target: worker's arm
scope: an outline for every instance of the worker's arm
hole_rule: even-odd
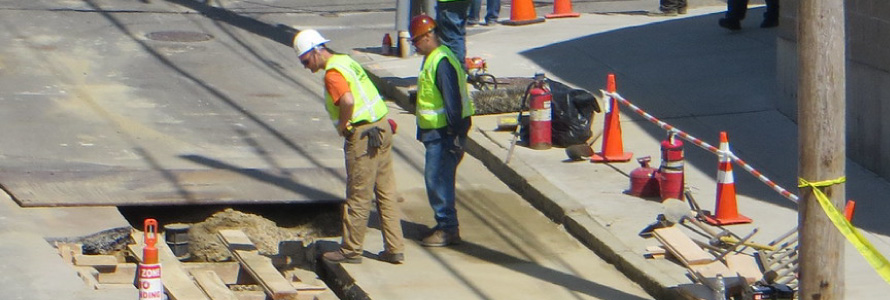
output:
[[[462,97],[457,76],[457,72],[447,59],[441,59],[438,64],[436,75],[436,86],[442,96],[448,124],[446,130],[447,134],[455,134],[464,132],[462,117]]]
[[[351,92],[347,92],[342,95],[338,101],[339,109],[340,107],[339,114],[338,133],[343,137],[347,131],[352,129],[351,126],[350,120],[352,116],[354,108],[354,99]]]
[[[338,135],[345,136],[345,132],[349,129],[350,123],[354,108],[354,99],[351,93],[348,83],[339,71],[335,69],[326,71],[324,80],[326,89],[333,100],[333,104],[339,107],[338,125],[337,129]]]

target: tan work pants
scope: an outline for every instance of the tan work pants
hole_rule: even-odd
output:
[[[383,234],[385,251],[392,253],[403,253],[404,249],[403,235],[401,225],[401,213],[397,202],[396,185],[392,164],[392,131],[387,121],[383,118],[381,121],[357,126],[352,134],[347,135],[344,147],[347,173],[347,197],[343,212],[343,239],[341,245],[342,252],[347,256],[361,255],[363,250],[363,242],[367,230],[371,207],[375,194]],[[362,133],[374,126],[383,129],[382,144],[376,151],[368,151],[368,137],[362,138]]]

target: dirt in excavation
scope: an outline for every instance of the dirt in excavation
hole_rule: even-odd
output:
[[[232,260],[231,254],[219,238],[217,232],[222,229],[241,229],[255,245],[261,254],[269,256],[279,255],[279,244],[283,241],[303,241],[305,245],[310,243],[314,238],[329,236],[307,225],[286,228],[280,227],[274,222],[261,216],[242,212],[229,208],[211,216],[202,222],[191,224],[189,231],[189,251],[191,256],[190,261],[202,261],[215,262]]]

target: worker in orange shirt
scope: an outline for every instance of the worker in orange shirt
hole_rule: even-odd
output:
[[[326,47],[327,40],[317,30],[307,29],[299,32],[294,39],[294,47],[303,66],[314,73],[324,68],[325,98],[326,109],[338,134],[345,138],[344,148],[347,176],[346,202],[343,211],[343,235],[340,247],[337,251],[323,253],[323,259],[333,262],[361,263],[364,239],[367,229],[371,206],[376,195],[384,241],[384,250],[377,255],[380,260],[396,264],[404,262],[404,245],[399,207],[396,198],[396,184],[392,164],[391,148],[395,126],[386,117],[388,109],[378,91],[359,63],[344,54],[335,54]]]

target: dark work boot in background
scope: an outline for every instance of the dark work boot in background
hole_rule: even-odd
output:
[[[736,31],[741,30],[741,26],[740,21],[736,19],[722,18],[718,20],[718,22],[719,26],[728,29],[732,31]]]

